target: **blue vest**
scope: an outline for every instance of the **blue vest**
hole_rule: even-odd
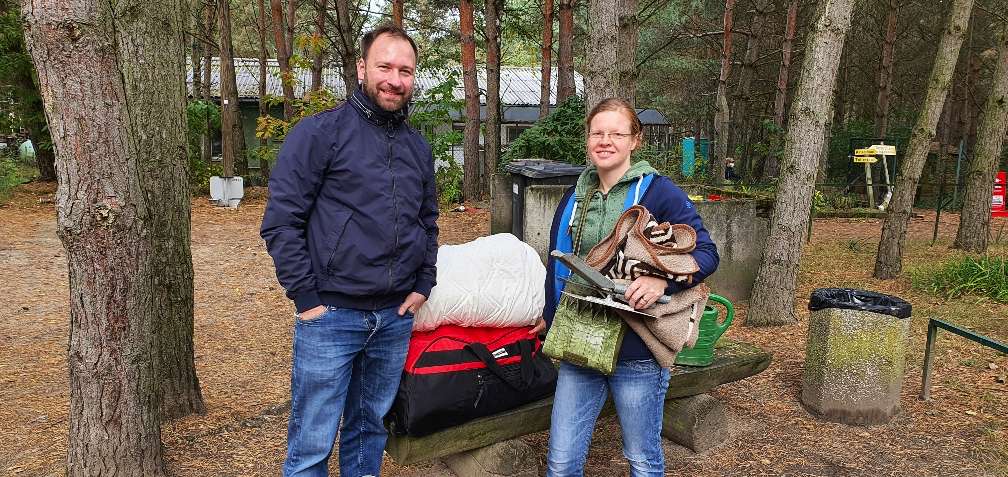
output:
[[[556,250],[570,254],[573,250],[573,241],[570,233],[577,208],[576,194],[572,193],[565,207],[558,226],[556,242]],[[637,204],[650,186],[655,174],[645,174],[640,177],[635,185],[628,191],[623,208],[625,210]],[[571,276],[570,268],[550,257],[550,260],[554,260],[554,291],[554,306],[558,303],[562,292],[566,284],[565,280]]]

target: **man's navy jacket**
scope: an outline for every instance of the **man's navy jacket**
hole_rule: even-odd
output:
[[[301,120],[287,135],[269,179],[270,196],[260,232],[274,261],[279,281],[300,312],[322,305],[372,310],[399,305],[413,290],[427,297],[435,283],[438,228],[436,222],[438,215],[431,148],[422,136],[405,122],[405,110],[390,113],[379,108],[358,88],[345,104]]]

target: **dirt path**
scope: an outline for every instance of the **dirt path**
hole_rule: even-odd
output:
[[[804,258],[796,307],[801,319],[797,325],[764,329],[744,328],[745,306],[727,336],[754,342],[774,352],[772,367],[759,376],[719,388],[713,393],[727,404],[730,414],[729,440],[701,455],[667,442],[668,475],[724,476],[777,475],[1008,475],[1008,386],[997,382],[1008,367],[1008,358],[945,334],[939,341],[931,403],[917,401],[927,316],[940,316],[963,323],[996,338],[1008,341],[1008,307],[973,297],[949,300],[911,290],[909,278],[883,283],[870,278],[880,222],[876,220],[818,220]],[[265,202],[255,190],[239,210],[220,210],[199,199],[193,201],[192,248],[195,268],[196,362],[209,413],[165,424],[163,438],[169,465],[178,476],[277,476],[285,447],[292,309],[275,280],[271,262],[257,233]],[[0,475],[16,476],[63,475],[67,430],[66,347],[68,331],[66,260],[56,230],[51,190],[38,186],[19,189],[11,203],[0,207],[0,281],[6,285],[0,301]],[[811,289],[824,286],[855,286],[895,294],[911,301],[915,307],[902,402],[904,413],[886,425],[866,428],[819,422],[799,405],[807,313],[804,308]],[[938,246],[929,247],[933,215],[912,222],[905,262],[909,271],[955,254],[946,248],[955,232],[956,215],[943,215]],[[620,451],[619,425],[611,418],[599,421],[585,475],[624,475],[628,472]],[[440,222],[443,243],[460,243],[488,233],[488,214],[483,211],[445,212]],[[441,464],[405,467],[386,462],[387,475],[436,477],[449,474]],[[524,438],[545,458],[546,432]],[[1006,255],[1003,239],[991,252]]]

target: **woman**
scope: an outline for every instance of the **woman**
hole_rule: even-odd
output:
[[[685,193],[645,161],[631,163],[631,153],[642,144],[641,124],[633,108],[623,100],[612,98],[601,101],[586,117],[587,155],[591,163],[579,177],[575,186],[564,195],[553,219],[550,250],[556,249],[558,242],[570,243],[569,237],[578,236],[576,253],[584,259],[590,249],[609,234],[621,212],[639,202],[660,222],[683,223],[692,226],[697,232],[696,248],[691,253],[701,270],[693,276],[693,284],[698,283],[715,270],[719,261],[716,248],[702,222]],[[669,369],[661,367],[638,335],[627,328],[614,373],[610,376],[566,362],[561,363],[552,414],[547,476],[581,476],[596,419],[608,396],[612,393],[622,430],[624,456],[629,460],[632,476],[660,476],[664,474],[664,460],[661,443],[662,408],[670,376]],[[657,277],[641,276],[629,285],[626,294],[628,303],[638,309],[649,308],[660,296],[681,290],[684,285]],[[555,258],[547,265],[545,323],[552,323],[563,282],[557,279]],[[576,203],[572,209],[587,215],[582,219],[561,224],[561,218],[573,193]]]

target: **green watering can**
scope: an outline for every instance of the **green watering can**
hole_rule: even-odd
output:
[[[706,306],[699,325],[699,335],[694,348],[684,348],[676,357],[675,364],[690,366],[707,366],[713,361],[714,345],[731,324],[735,313],[733,305],[728,299],[716,294],[710,294],[709,300],[722,304],[728,312],[723,321],[719,324],[718,320],[719,310],[709,305]]]

